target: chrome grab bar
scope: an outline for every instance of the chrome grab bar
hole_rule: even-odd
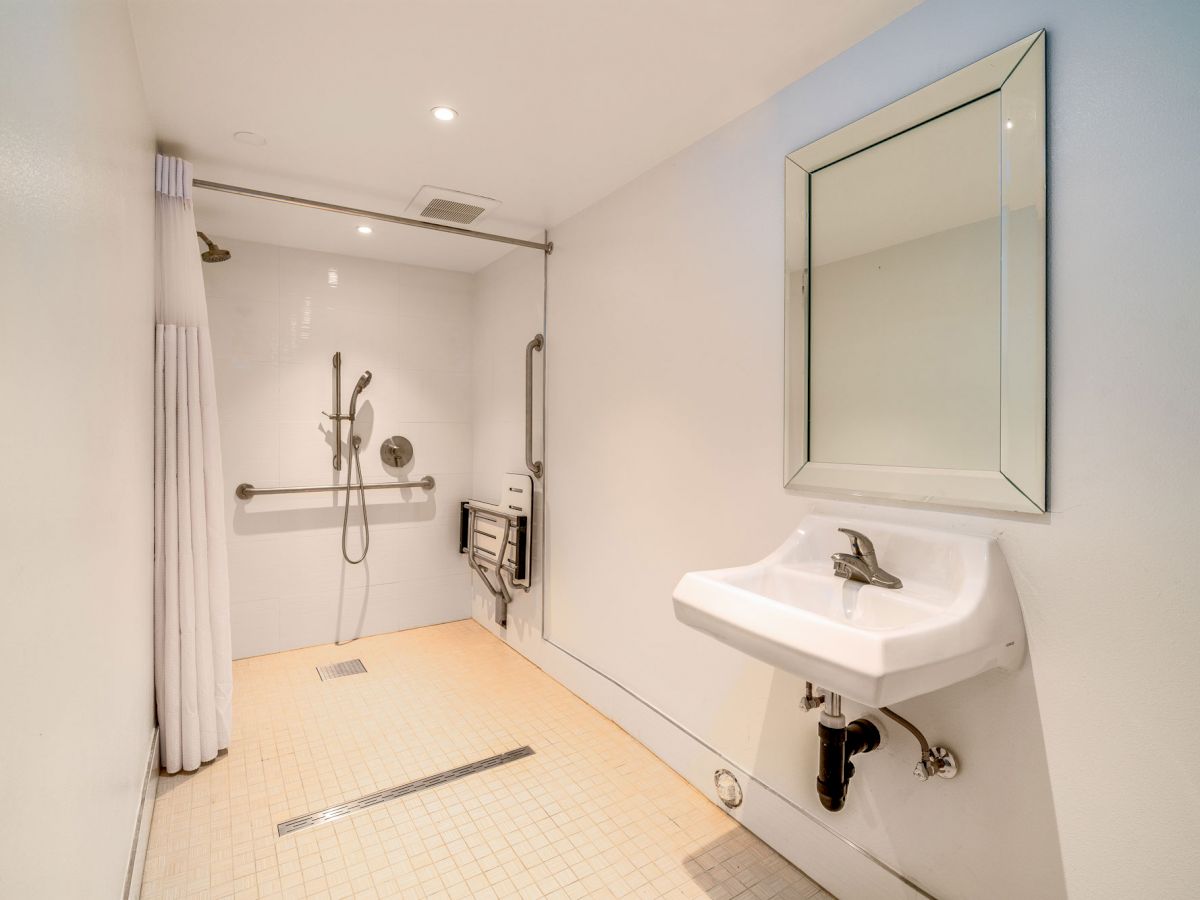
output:
[[[235,490],[235,494],[238,499],[247,500],[258,495],[329,492],[344,490],[345,485],[331,485],[302,487],[256,488],[250,483],[241,483]],[[433,490],[435,486],[435,478],[427,475],[419,480],[404,482],[391,482],[368,484],[362,486],[363,490],[405,488],[421,488],[425,490]]]
[[[525,449],[526,465],[536,478],[542,478],[543,462],[533,460],[533,352],[542,350],[544,345],[543,335],[538,333],[526,346],[525,418],[525,429],[526,445]]]

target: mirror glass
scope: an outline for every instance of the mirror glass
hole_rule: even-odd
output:
[[[1041,511],[1045,502],[1044,120],[1043,35],[1035,35],[790,155],[786,164],[788,356],[785,482],[790,486],[1004,509]]]
[[[967,469],[999,468],[1000,296],[999,143],[992,124],[999,116],[999,97],[992,95],[815,172],[811,180],[811,255],[810,458],[815,461]]]

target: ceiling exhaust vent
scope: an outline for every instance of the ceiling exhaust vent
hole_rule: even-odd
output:
[[[461,225],[470,225],[480,221],[501,204],[495,199],[427,185],[423,187],[413,198],[406,211],[405,215]]]

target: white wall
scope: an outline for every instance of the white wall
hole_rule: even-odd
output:
[[[0,435],[4,514],[0,519],[0,718],[0,764],[5,812],[0,821],[0,896],[29,898],[118,897],[123,887],[154,724],[152,645],[153,140],[144,105],[126,8],[121,0],[44,3],[7,1],[0,4],[0,400],[9,420]]]
[[[553,231],[547,330],[548,636],[587,663],[581,667],[528,633],[538,627],[519,608],[508,640],[596,701],[702,787],[704,768],[675,763],[703,756],[672,722],[779,793],[752,786],[743,815],[836,893],[855,898],[895,894],[884,885],[861,881],[873,868],[785,803],[781,796],[942,897],[1186,897],[1200,878],[1200,781],[1193,751],[1200,734],[1189,700],[1200,673],[1195,646],[1200,610],[1189,562],[1194,554],[1200,432],[1200,306],[1195,301],[1200,180],[1192,176],[1200,129],[1195,111],[1200,8],[1190,3],[928,1],[850,51]],[[783,154],[1042,27],[1049,29],[1050,193],[1050,513],[1044,516],[968,515],[898,504],[865,506],[789,493],[779,485],[782,392]],[[816,719],[796,709],[803,684],[675,623],[669,594],[681,572],[754,561],[778,545],[801,517],[812,509],[999,535],[1022,596],[1030,656],[1016,674],[994,673],[901,705],[900,710],[961,756],[963,769],[955,782],[919,784],[910,777],[913,754],[903,735],[861,762],[845,812],[827,815],[814,797]],[[481,274],[481,304],[524,274],[500,271],[507,259]],[[849,857],[847,865],[827,866],[825,852]],[[587,665],[620,682],[607,689]]]
[[[204,266],[212,334],[222,436],[222,459],[227,486],[233,647],[237,658],[469,617],[470,601],[467,573],[458,553],[458,503],[469,493],[472,462],[470,368],[472,279],[464,274],[215,237],[233,253],[229,261]],[[431,473],[438,483],[434,493],[415,489],[367,492],[371,544],[364,564],[345,564],[340,547],[344,493],[264,496],[241,502],[232,495],[237,483],[249,482],[259,487],[345,483],[348,460],[339,473],[332,469],[333,437],[323,411],[331,411],[331,356],[342,352],[342,404],[346,413],[354,384],[365,369],[374,377],[359,399],[357,432],[363,436],[361,458],[366,481],[412,480]],[[414,446],[414,459],[406,470],[386,470],[379,456],[380,443],[392,434],[406,436]],[[350,553],[360,556],[362,536],[357,493],[351,511]],[[329,270],[338,271],[337,287],[329,285]]]

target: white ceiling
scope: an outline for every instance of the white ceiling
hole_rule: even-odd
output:
[[[162,148],[194,160],[196,177],[400,214],[421,185],[430,184],[496,198],[503,204],[478,228],[534,238],[763,100],[915,5],[918,0],[652,0],[194,0],[129,0],[148,101]],[[200,191],[196,194],[199,226],[216,234],[475,272],[507,251],[506,246],[380,223],[368,239],[354,233],[355,222],[342,216]],[[452,124],[434,121],[429,108],[445,104],[462,113]],[[256,131],[268,139],[264,148],[234,142],[238,130]]]

